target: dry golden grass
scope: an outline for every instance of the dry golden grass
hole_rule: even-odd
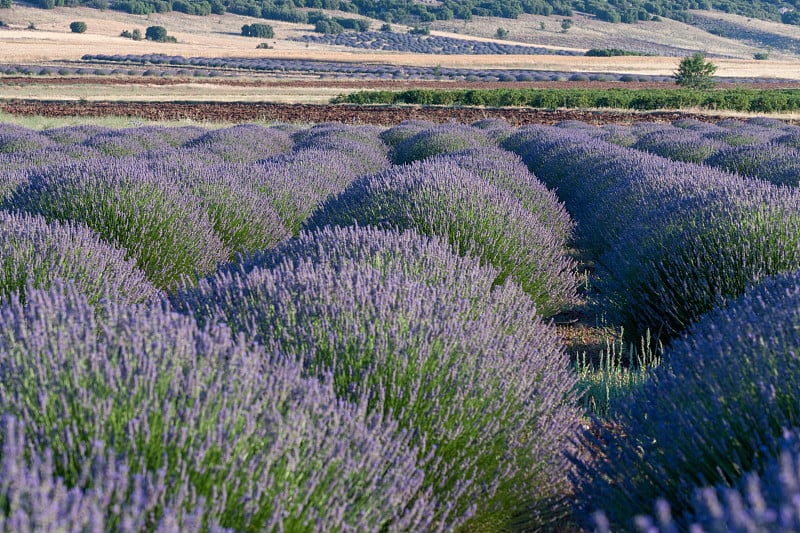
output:
[[[287,41],[287,38],[311,32],[311,26],[268,21],[275,28],[276,38],[267,40],[274,49],[255,49],[260,40],[240,36],[241,26],[259,19],[234,15],[199,17],[176,13],[140,15],[80,8],[60,8],[45,10],[16,6],[1,11],[2,20],[12,28],[0,30],[0,63],[41,62],[78,59],[85,54],[134,54],[161,53],[171,55],[215,57],[261,57],[295,59],[311,59],[406,65],[485,68],[524,68],[576,72],[608,72],[638,74],[670,75],[676,70],[679,57],[625,57],[595,58],[579,56],[513,56],[439,55],[365,51]],[[583,50],[590,47],[612,47],[614,35],[636,40],[649,38],[654,42],[697,48],[691,41],[700,33],[710,41],[702,46],[710,50],[720,48],[740,55],[741,59],[715,59],[719,76],[754,77],[799,77],[797,58],[791,61],[776,59],[765,61],[750,60],[752,48],[704,33],[676,21],[630,25],[602,23],[586,17],[573,17],[577,24],[565,34],[555,30],[560,18],[526,15],[515,21],[477,17],[474,22],[437,23],[437,27],[451,30],[450,36],[491,40],[491,33],[502,24],[511,29],[511,36],[530,44]],[[123,30],[144,29],[151,25],[163,25],[179,43],[136,42],[119,36]],[[87,33],[71,34],[68,23],[77,19],[87,23]],[[546,20],[551,30],[539,31],[539,23]],[[33,23],[38,30],[25,30],[29,23]]]
[[[16,85],[4,84],[0,85],[0,99],[61,100],[84,101],[140,101],[165,102],[170,101],[201,102],[260,102],[283,103],[329,103],[331,99],[339,94],[354,92],[359,89],[350,89],[319,87],[247,87],[208,83],[193,83],[166,85],[102,85],[84,84],[76,85],[22,84]]]

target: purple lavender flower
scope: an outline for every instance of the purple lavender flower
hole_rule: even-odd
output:
[[[292,147],[293,143],[288,134],[277,129],[250,124],[245,124],[216,130],[212,130],[188,142],[184,146],[188,148],[201,148],[214,154],[218,155],[228,162],[251,163],[276,154],[288,152]]]
[[[410,442],[413,436],[390,418],[366,414],[366,398],[355,397],[353,404],[335,398],[329,375],[305,379],[295,361],[234,336],[226,326],[213,324],[200,330],[193,319],[173,312],[164,304],[137,306],[110,303],[94,308],[70,286],[55,284],[49,292],[28,288],[24,306],[17,298],[0,308],[0,407],[3,414],[22,420],[30,453],[51,458],[52,468],[66,487],[94,500],[90,488],[103,486],[103,464],[98,472],[90,470],[105,448],[128,464],[112,481],[115,486],[136,488],[132,493],[108,493],[99,503],[100,511],[111,516],[122,513],[145,518],[147,528],[184,519],[219,525],[238,531],[273,530],[423,531],[436,528],[429,492],[423,489],[425,458]],[[201,514],[193,519],[190,513],[201,505]]]
[[[394,168],[382,173],[359,179],[343,192],[325,203],[305,224],[310,229],[333,225],[372,225],[382,228],[402,230],[412,228],[425,235],[435,235],[446,239],[459,254],[472,254],[498,269],[497,284],[509,279],[519,284],[535,301],[542,316],[551,316],[574,302],[577,280],[573,261],[567,257],[563,240],[546,227],[511,194],[451,162],[439,159],[419,162]]]
[[[110,158],[88,160],[66,165],[43,167],[32,172],[27,182],[19,187],[4,203],[5,208],[43,215],[47,220],[71,221],[84,224],[94,230],[105,240],[126,250],[157,287],[166,289],[185,276],[208,273],[214,270],[217,264],[229,258],[229,252],[214,232],[213,226],[199,199],[178,183],[154,175],[141,160]]]
[[[741,175],[764,180],[781,185],[795,186],[800,185],[800,149],[776,142],[769,142],[763,144],[731,147],[721,150],[707,160],[705,164],[735,172]]]
[[[36,288],[46,288],[57,278],[69,279],[92,303],[110,294],[131,302],[140,302],[157,296],[159,292],[136,266],[134,262],[125,258],[125,251],[114,247],[103,241],[87,227],[68,222],[64,224],[56,222],[46,223],[43,217],[0,211],[0,255],[2,262],[0,273],[0,294],[3,300],[24,289],[29,282]]]
[[[444,154],[477,147],[490,145],[491,141],[486,132],[480,129],[460,124],[449,124],[435,126],[421,131],[396,145],[392,154],[392,159],[395,164],[409,163],[421,160],[434,155]]]
[[[399,124],[385,130],[379,136],[388,146],[395,147],[402,142],[423,130],[437,126],[434,122],[417,120],[407,120]]]
[[[565,242],[571,237],[575,224],[556,195],[532,174],[519,156],[495,147],[483,147],[435,157],[431,162],[454,163],[459,167],[474,173],[499,189],[509,192],[521,202],[522,206],[532,214],[546,227]]]
[[[478,530],[508,527],[517,519],[517,527],[530,528],[555,523],[564,511],[564,478],[568,472],[563,457],[580,416],[574,404],[575,379],[554,327],[540,319],[535,304],[514,284],[495,286],[496,270],[480,266],[480,260],[454,256],[445,242],[409,233],[386,232],[372,228],[329,228],[285,242],[280,247],[200,281],[197,287],[180,290],[173,298],[177,306],[192,312],[203,323],[222,317],[229,325],[297,356],[310,374],[331,372],[338,395],[343,398],[369,397],[371,413],[397,417],[403,427],[417,435],[422,454],[434,455],[426,468],[426,482],[442,504],[436,511],[437,521],[450,529],[467,515],[476,513],[466,527]]]
[[[800,421],[800,409],[797,399],[800,388],[800,369],[797,362],[797,347],[800,341],[800,271],[767,278],[747,289],[741,297],[705,315],[680,338],[667,348],[665,363],[654,370],[650,380],[615,407],[615,415],[608,425],[619,430],[602,433],[599,440],[586,434],[584,441],[601,443],[593,460],[582,464],[583,474],[579,479],[580,507],[586,510],[604,509],[612,523],[621,526],[636,514],[649,512],[656,498],[666,498],[677,518],[691,513],[696,489],[709,485],[733,486],[748,472],[762,473],[779,454],[785,442],[784,428],[797,428]]]

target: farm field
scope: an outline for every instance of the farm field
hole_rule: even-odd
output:
[[[799,531],[800,514],[800,113],[787,107],[800,83],[800,27],[699,10],[692,25],[668,19],[614,25],[576,11],[567,30],[556,16],[434,21],[422,37],[395,23],[392,32],[356,32],[319,36],[312,25],[272,21],[273,38],[242,37],[241,26],[265,20],[238,15],[132,14],[84,8],[37,9],[17,4],[0,10],[0,463],[0,532],[71,531],[177,532],[316,531],[446,532]],[[680,58],[699,50],[715,61],[719,95],[733,89],[732,101],[785,89],[786,112],[758,113],[684,106],[643,110],[585,106],[473,105],[496,94],[625,91],[676,94],[673,75]],[[162,24],[177,42],[133,41],[120,33]],[[370,92],[403,91],[413,105],[335,104],[370,100]],[[647,55],[586,57],[588,49],[618,49]],[[474,99],[429,106],[447,90]],[[73,20],[86,21],[86,33],[71,33]]]
[[[496,117],[467,124],[407,121],[392,127],[335,123],[117,128],[90,124],[33,129],[8,123],[0,127],[3,274],[0,295],[0,400],[5,409],[3,467],[22,474],[0,491],[12,506],[10,531],[29,521],[72,530],[108,527],[124,518],[134,532],[169,522],[181,531],[286,529],[439,530],[487,531],[632,527],[633,517],[670,505],[672,527],[719,527],[733,520],[764,520],[793,505],[794,491],[784,484],[798,458],[793,429],[800,421],[794,378],[800,259],[798,200],[800,127],[768,118],[700,120],[684,117],[670,122],[593,125],[579,120],[516,127]],[[765,505],[730,504],[734,492]],[[788,512],[779,527],[796,527]],[[112,506],[102,495],[119,494]]]

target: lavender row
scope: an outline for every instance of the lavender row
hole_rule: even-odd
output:
[[[282,352],[294,353],[310,375],[331,375],[339,398],[368,398],[368,411],[382,417],[396,417],[401,426],[413,434],[420,457],[428,457],[423,485],[440,502],[433,521],[450,527],[468,517],[467,528],[479,530],[505,530],[513,524],[528,529],[554,523],[566,513],[567,467],[564,455],[575,432],[579,414],[574,405],[575,376],[571,373],[555,328],[541,318],[534,302],[513,283],[496,286],[497,271],[475,258],[457,256],[445,240],[424,238],[416,233],[353,227],[321,229],[286,242],[272,251],[260,253],[176,293],[173,304],[195,316],[202,325],[222,318],[233,328]]]
[[[532,212],[506,187],[470,170],[463,160],[445,155],[394,167],[383,172],[360,178],[338,195],[330,198],[305,224],[310,229],[333,225],[347,226],[353,224],[403,230],[412,228],[425,235],[438,236],[446,240],[461,254],[472,254],[498,269],[497,283],[512,280],[520,285],[535,301],[541,314],[546,316],[558,313],[574,301],[577,282],[573,261],[567,257],[564,238],[551,228]],[[542,203],[547,206],[548,199],[543,198]],[[550,205],[550,209],[559,209],[557,205]]]
[[[584,442],[600,446],[594,459],[581,463],[579,502],[583,510],[603,509],[615,528],[629,527],[632,516],[649,512],[658,498],[665,498],[680,529],[685,529],[689,520],[699,521],[705,527],[724,518],[739,530],[788,531],[796,521],[797,469],[787,464],[781,467],[788,478],[779,478],[777,460],[783,451],[798,452],[800,373],[797,363],[797,347],[800,343],[800,270],[762,280],[728,305],[706,314],[666,351],[666,364],[654,370],[648,383],[615,406],[615,415],[607,426],[619,430],[584,436]],[[757,492],[763,500],[751,500],[749,508],[729,500],[725,513],[696,501],[696,491],[703,486],[740,487],[747,472],[766,475],[767,485]],[[763,521],[757,529],[747,529],[745,524]],[[765,513],[766,509],[776,510],[772,516]]]
[[[477,55],[505,55],[509,54],[526,55],[584,55],[580,52],[550,49],[541,47],[503,43],[479,41],[439,36],[423,36],[406,33],[366,31],[368,32],[348,32],[337,34],[305,35],[289,39],[295,41],[318,44],[344,46],[353,48],[362,49],[449,55],[454,54]]]
[[[126,131],[91,128],[67,128],[39,133],[22,128],[4,127],[0,134],[0,150],[9,170],[2,178],[3,208],[42,215],[48,220],[74,222],[88,226],[113,245],[124,249],[157,287],[168,289],[184,277],[211,274],[218,264],[245,252],[272,247],[299,230],[301,224],[327,196],[341,191],[358,176],[388,168],[387,148],[372,128],[324,125],[302,130],[241,126],[209,131],[192,128],[132,128]]]
[[[287,357],[243,340],[221,324],[199,328],[193,319],[173,312],[164,304],[137,306],[108,303],[93,307],[70,285],[55,284],[48,292],[28,287],[25,305],[15,298],[0,309],[0,404],[7,427],[1,466],[16,469],[1,477],[0,492],[32,498],[6,501],[4,526],[11,530],[72,525],[99,531],[112,524],[123,531],[180,531],[222,527],[237,531],[274,530],[316,531],[321,530],[394,531],[440,529],[433,521],[434,503],[422,486],[426,461],[409,433],[390,418],[367,414],[365,397],[349,402],[336,398],[330,376],[306,378],[293,356],[304,358],[301,351]]]
[[[167,71],[184,70],[177,67],[192,67],[192,75],[196,75],[195,68],[218,69],[209,71],[203,70],[204,75],[234,75],[239,71],[269,72],[282,75],[294,73],[315,74],[321,77],[355,77],[367,79],[445,79],[475,81],[517,81],[522,82],[573,81],[670,82],[675,81],[671,76],[639,75],[604,73],[581,73],[524,69],[480,69],[386,65],[367,65],[358,63],[256,58],[213,58],[172,56],[152,54],[142,55],[83,55],[82,60],[89,62],[104,62],[146,65],[155,73],[165,65],[173,66]],[[742,82],[767,80],[738,80]]]
[[[683,119],[672,124],[635,125],[630,127],[617,126],[614,131],[607,128],[598,129],[588,125],[581,130],[613,143],[631,147],[678,161],[701,163],[733,172],[745,176],[769,181],[773,183],[794,186],[800,184],[800,129],[782,122],[761,118],[760,120],[752,119],[745,122],[731,119],[720,121],[715,124]]]
[[[780,533],[796,532],[800,526],[800,456],[793,445],[789,444],[779,457],[770,461],[763,474],[752,471],[733,487],[704,487],[695,492],[693,522],[687,527],[692,531],[724,531],[742,533],[757,531]],[[654,516],[642,514],[635,516],[631,524],[639,533],[672,533],[686,526],[686,518],[682,522],[673,515],[673,510],[666,499],[660,498],[654,506]],[[599,533],[608,533],[612,531],[610,522],[604,511],[597,511],[593,517],[594,526]]]
[[[578,238],[597,258],[602,271],[598,284],[611,319],[636,336],[648,330],[665,338],[671,338],[719,302],[741,295],[746,285],[765,276],[795,269],[800,263],[800,193],[757,180],[749,180],[704,166],[677,162],[604,142],[594,136],[566,128],[533,126],[520,129],[504,141],[504,146],[520,153],[533,172],[550,188],[555,189],[578,224]]]

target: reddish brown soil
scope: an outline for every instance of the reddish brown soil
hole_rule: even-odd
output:
[[[719,117],[679,112],[645,112],[525,109],[516,108],[429,107],[415,106],[377,106],[211,102],[199,103],[159,102],[87,102],[65,101],[10,100],[0,102],[0,111],[14,115],[57,117],[70,117],[121,116],[154,120],[186,120],[220,122],[269,121],[304,123],[334,122],[391,125],[407,120],[419,119],[441,122],[455,121],[468,124],[485,118],[499,117],[516,126],[527,124],[553,124],[566,120],[579,120],[590,124],[627,123],[638,121],[670,122],[683,118],[694,118],[699,120],[716,121]]]

